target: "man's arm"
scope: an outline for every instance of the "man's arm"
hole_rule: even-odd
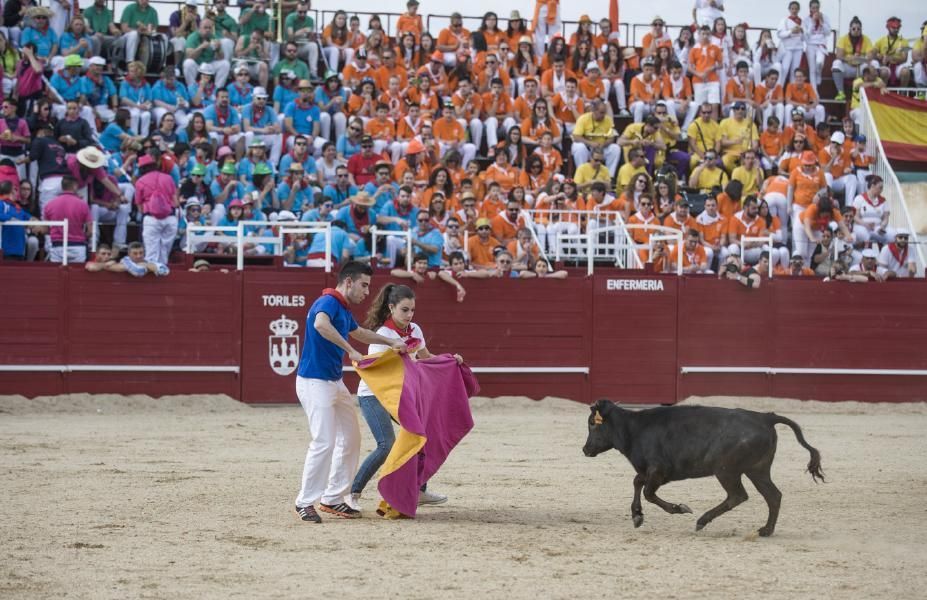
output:
[[[358,361],[362,359],[362,355],[350,345],[348,341],[344,339],[331,323],[329,316],[321,312],[317,314],[313,324],[315,329],[323,338],[332,343],[346,352],[352,361]],[[352,332],[350,336],[357,338],[353,335],[361,329],[359,328]]]
[[[359,327],[349,333],[352,339],[355,339],[362,343],[369,344],[379,344],[387,346],[400,353],[406,352],[406,344],[401,340],[386,337],[378,334],[368,329]]]

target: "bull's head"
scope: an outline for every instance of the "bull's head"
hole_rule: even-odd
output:
[[[583,447],[583,452],[587,457],[592,457],[615,447],[611,428],[608,423],[608,414],[613,405],[609,400],[600,399],[589,408],[591,413],[588,419],[588,436],[586,442]]]

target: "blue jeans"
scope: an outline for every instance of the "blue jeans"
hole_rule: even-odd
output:
[[[390,415],[375,396],[358,396],[358,402],[362,414],[376,442],[376,446],[362,463],[353,481],[351,488],[351,493],[361,493],[369,481],[385,462],[395,440],[395,436]],[[422,492],[426,490],[427,484],[421,487]]]
[[[362,414],[370,429],[376,442],[376,446],[370,454],[363,461],[355,477],[351,487],[351,493],[361,493],[369,481],[384,463],[395,440],[391,417],[375,396],[358,396],[358,402]]]

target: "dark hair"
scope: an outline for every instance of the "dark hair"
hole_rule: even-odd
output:
[[[73,191],[77,190],[78,186],[78,180],[74,177],[70,175],[64,175],[61,180],[61,186],[62,190],[67,191]]]
[[[452,263],[457,260],[463,261],[465,264],[466,260],[464,254],[460,251],[453,251],[448,256],[448,263]]]
[[[138,241],[134,241],[129,244],[128,248],[129,250],[144,249],[144,245],[140,242]]]
[[[0,183],[0,194],[7,195],[12,193],[13,189],[13,185],[11,181],[5,180]]]
[[[392,283],[388,283],[382,287],[373,301],[368,312],[364,325],[366,328],[374,330],[382,326],[389,316],[390,311],[389,306],[397,304],[403,300],[408,299],[415,299],[414,291],[406,285]]]
[[[355,261],[348,261],[341,269],[338,276],[338,285],[350,278],[353,281],[359,279],[362,275],[372,276],[373,272],[369,265]]]

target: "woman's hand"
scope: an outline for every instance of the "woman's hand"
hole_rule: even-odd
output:
[[[458,365],[463,364],[464,361],[461,355],[457,354],[452,355],[455,359]]]

